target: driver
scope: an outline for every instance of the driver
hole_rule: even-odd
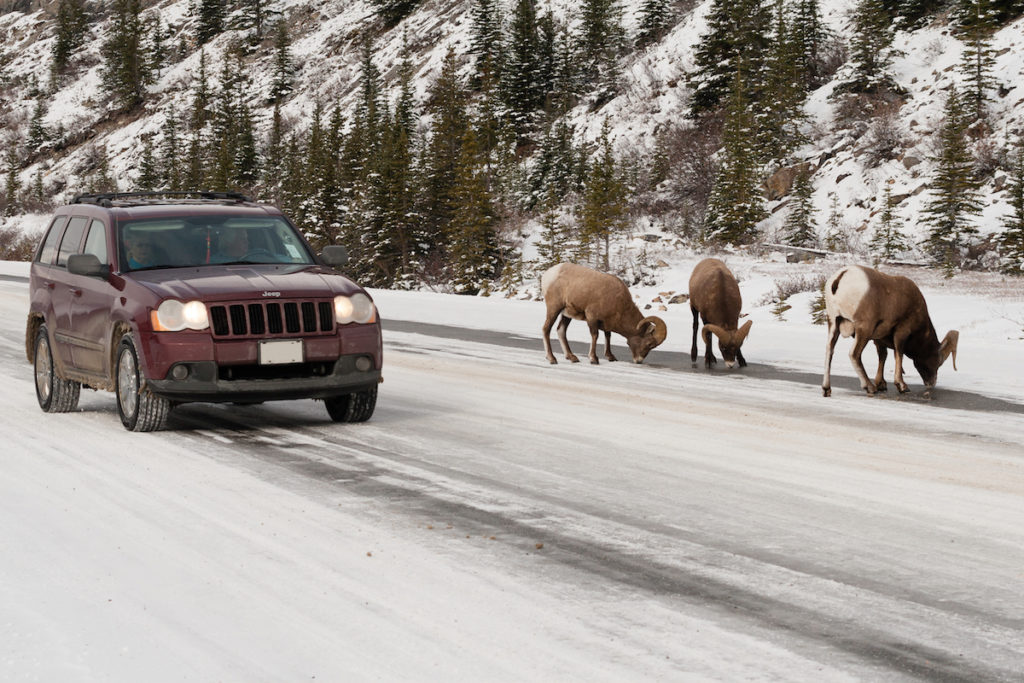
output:
[[[228,262],[241,260],[249,250],[248,231],[243,229],[232,229],[226,231],[221,234],[218,242],[218,252],[214,258],[214,262]]]
[[[128,264],[131,269],[136,269],[148,267],[154,265],[156,261],[156,252],[155,247],[151,240],[145,236],[137,236],[126,242]]]

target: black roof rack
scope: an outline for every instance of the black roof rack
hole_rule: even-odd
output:
[[[175,198],[188,200],[187,203],[215,202],[220,203],[253,203],[252,198],[236,192],[190,191],[153,191],[151,192],[129,192],[82,194],[76,196],[72,199],[71,204],[93,204],[108,208],[116,206],[132,206],[168,203],[161,201]]]

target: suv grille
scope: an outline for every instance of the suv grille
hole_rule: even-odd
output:
[[[328,334],[334,331],[333,301],[262,302],[209,305],[211,327],[215,338],[231,337]]]

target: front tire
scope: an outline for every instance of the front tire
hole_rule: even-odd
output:
[[[371,389],[325,399],[327,410],[332,420],[339,422],[354,423],[367,421],[374,413],[378,390],[376,384]]]
[[[163,428],[171,408],[170,402],[166,399],[155,395],[143,384],[139,370],[138,356],[132,336],[128,334],[122,338],[118,347],[116,367],[115,384],[118,413],[125,428],[130,431],[139,432],[155,431]]]
[[[81,386],[79,382],[60,378],[56,373],[46,325],[40,325],[36,334],[34,354],[34,362],[35,382],[37,399],[40,407],[44,412],[53,413],[69,412],[76,409],[79,401]]]

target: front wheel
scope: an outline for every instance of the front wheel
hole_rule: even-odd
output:
[[[171,408],[170,402],[166,399],[152,394],[148,388],[143,386],[140,376],[137,352],[131,335],[125,335],[118,346],[115,384],[118,412],[124,427],[130,431],[147,432],[161,429],[164,425]]]
[[[81,386],[79,382],[60,378],[56,372],[46,325],[40,325],[36,333],[34,356],[35,383],[37,398],[40,407],[44,412],[54,413],[69,412],[76,409],[79,401]]]
[[[371,389],[325,399],[327,410],[332,420],[339,422],[346,422],[350,423],[367,421],[372,415],[374,411],[377,397],[378,386],[374,385]]]

